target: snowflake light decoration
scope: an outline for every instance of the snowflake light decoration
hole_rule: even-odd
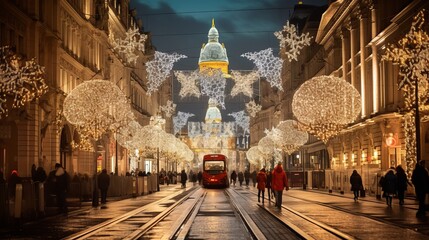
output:
[[[189,74],[187,74],[181,71],[176,71],[174,72],[177,79],[181,85],[179,96],[182,98],[189,96],[189,97],[194,96],[198,98],[201,96],[201,93],[196,83],[196,82],[198,78],[198,70],[196,70]]]
[[[166,104],[166,105],[160,107],[162,112],[165,114],[165,117],[170,118],[174,113],[176,109],[176,104],[172,103],[174,102],[170,100],[168,100]]]
[[[258,112],[261,111],[262,107],[261,105],[255,104],[257,103],[253,100],[249,101],[251,102],[245,104],[246,108],[246,110],[249,114],[251,117],[255,117]]]
[[[248,133],[250,133],[249,128],[250,130],[250,117],[246,115],[244,111],[242,110],[243,111],[235,112],[228,114],[230,116],[234,117],[236,124],[242,128],[244,132],[243,134]]]
[[[48,88],[44,79],[44,68],[37,64],[34,59],[28,61],[24,60],[8,46],[0,47],[0,119],[4,116],[8,116],[9,109],[19,108],[25,104],[39,98],[46,93]]]
[[[174,133],[174,135],[178,133],[186,124],[188,120],[188,118],[193,116],[195,115],[191,113],[187,113],[179,111],[177,115],[173,117]]]
[[[124,39],[114,39],[112,32],[109,37],[114,50],[120,54],[122,54],[125,59],[129,64],[133,63],[135,65],[137,61],[139,55],[135,53],[137,49],[138,50],[142,52],[144,52],[145,48],[145,42],[147,38],[147,35],[143,34],[140,33],[138,28],[131,29],[130,27],[126,33],[126,35]]]
[[[275,36],[279,39],[280,43],[280,48],[286,55],[290,63],[293,60],[297,61],[297,57],[300,53],[300,50],[306,46],[310,46],[310,40],[313,38],[309,36],[309,33],[298,35],[297,27],[293,24],[289,24],[289,21],[287,21],[282,30],[274,33]]]
[[[147,94],[149,95],[153,92],[157,91],[159,87],[167,78],[170,74],[174,63],[183,58],[187,58],[187,56],[175,53],[170,54],[161,52],[155,51],[154,59],[146,63],[147,68],[148,80],[148,90]]]
[[[208,96],[210,98],[215,99],[217,103],[221,105],[224,110],[225,108],[225,101],[224,103],[225,98],[224,91],[225,93],[226,80],[223,76],[222,70],[218,69],[207,69],[202,72],[201,72],[199,76],[201,88],[201,93],[204,95]]]
[[[282,59],[274,56],[271,48],[267,48],[269,49],[262,50],[258,52],[249,53],[245,53],[240,56],[245,57],[255,63],[257,70],[260,76],[265,77],[268,82],[270,83],[271,87],[277,87],[281,91],[283,91],[281,79],[281,73],[282,69],[283,61]]]
[[[259,76],[258,72],[254,71],[251,72],[247,74],[240,73],[242,72],[232,70],[231,73],[232,79],[233,79],[235,83],[231,91],[230,96],[234,97],[241,93],[246,96],[251,97],[252,97],[253,93],[253,91],[252,84],[256,81],[258,80]]]

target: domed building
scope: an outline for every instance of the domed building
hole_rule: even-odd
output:
[[[220,123],[222,122],[222,118],[221,113],[218,107],[217,106],[217,102],[215,99],[211,98],[210,98],[208,102],[208,108],[206,112],[205,121],[206,125],[208,123]]]
[[[215,26],[214,18],[212,21],[212,26],[208,33],[208,43],[203,45],[200,52],[199,62],[199,66],[200,72],[206,69],[211,68],[220,69],[228,77],[228,68],[229,62],[226,49],[224,45],[219,43],[219,33]]]

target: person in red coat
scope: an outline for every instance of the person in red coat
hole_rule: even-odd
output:
[[[275,193],[275,206],[279,209],[281,209],[282,201],[282,197],[283,189],[289,190],[288,181],[286,174],[283,169],[282,167],[282,163],[278,162],[277,166],[274,169],[272,173],[272,180],[271,187],[272,189]]]
[[[265,189],[267,178],[265,171],[265,168],[262,168],[257,175],[256,179],[257,183],[258,193],[258,202],[260,202],[260,196],[262,192],[262,203],[264,203],[264,197]]]

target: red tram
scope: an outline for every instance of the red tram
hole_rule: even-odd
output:
[[[229,185],[227,165],[227,156],[220,154],[207,154],[209,155],[204,155],[203,160],[203,175],[202,182],[204,187],[228,187]]]

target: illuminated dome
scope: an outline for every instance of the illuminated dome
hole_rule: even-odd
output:
[[[217,107],[217,103],[215,99],[211,98],[210,97],[208,104],[209,106],[206,113],[205,119],[205,123],[220,123],[222,120],[221,112],[220,111]]]
[[[200,71],[209,68],[214,68],[221,69],[224,74],[228,74],[228,65],[229,63],[227,55],[226,49],[223,45],[219,43],[219,34],[217,29],[215,28],[214,19],[212,21],[212,27],[209,31],[208,36],[208,43],[203,45],[201,49],[199,61]]]

